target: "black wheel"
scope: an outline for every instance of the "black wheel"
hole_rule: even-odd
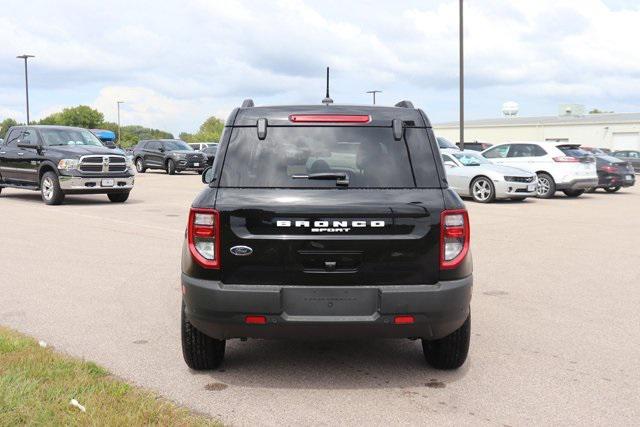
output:
[[[217,368],[222,362],[224,358],[226,341],[212,338],[198,331],[187,319],[185,313],[185,306],[183,301],[181,313],[181,335],[183,356],[186,363],[192,370],[208,370]]]
[[[605,190],[606,192],[613,193],[618,191],[622,187],[618,186],[614,186],[616,187],[606,187]]]
[[[586,193],[595,193],[598,187],[590,187],[585,190]]]
[[[470,193],[474,201],[481,203],[489,203],[495,201],[495,188],[493,184],[489,178],[481,176],[476,178],[471,182],[470,189]]]
[[[59,180],[57,174],[53,172],[49,171],[44,173],[40,181],[41,195],[44,202],[49,205],[59,205],[63,203],[65,196],[60,187]]]
[[[170,175],[174,175],[176,172],[176,167],[175,162],[171,159],[169,159],[167,163],[166,172]]]
[[[143,159],[142,158],[138,158],[135,163],[137,172],[140,173],[144,173],[146,172],[146,168],[144,165]]]
[[[555,194],[556,188],[555,182],[553,178],[548,174],[544,172],[537,173],[538,180],[538,184],[536,190],[538,198],[542,198],[546,199],[550,198]]]
[[[523,197],[512,197],[510,198],[512,201],[521,202],[523,201],[527,198]]]
[[[463,365],[467,357],[470,344],[470,313],[463,325],[458,329],[449,335],[443,338],[431,341],[423,339],[422,343],[425,359],[433,368],[447,370],[456,369]]]
[[[563,190],[564,194],[568,197],[573,198],[579,197],[581,195],[586,191],[584,190]]]
[[[116,203],[122,203],[126,201],[129,197],[130,192],[126,192],[112,193],[108,193],[107,195],[110,201]]]

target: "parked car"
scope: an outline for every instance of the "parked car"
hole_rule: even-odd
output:
[[[631,163],[636,173],[640,173],[640,151],[634,150],[622,150],[620,151],[614,151],[611,155],[627,162]]]
[[[5,143],[0,146],[0,191],[5,187],[10,187],[40,191],[44,202],[50,205],[62,204],[67,194],[106,194],[112,202],[122,203],[126,201],[134,185],[134,176],[133,165],[125,156],[121,150],[114,150],[104,147],[95,135],[88,130],[75,127],[39,125],[41,126],[15,126],[9,129]]]
[[[465,142],[464,147],[465,150],[469,150],[481,152],[493,146],[493,144],[485,142],[474,141],[472,142]],[[456,143],[457,148],[461,148],[460,146],[460,142]]]
[[[189,143],[187,144],[193,148],[193,149],[198,151],[202,151],[213,144],[217,144],[218,143],[206,142],[199,142],[197,143]]]
[[[610,154],[612,151],[613,150],[606,148],[601,148],[603,147],[599,148],[599,150],[600,150],[606,154]]]
[[[207,163],[208,166],[212,166],[216,156],[218,149],[218,144],[210,144],[209,146],[204,148],[202,151],[205,154]]]
[[[507,166],[495,165],[475,151],[469,150],[462,151],[453,149],[446,149],[441,151],[449,186],[453,189],[462,197],[471,197],[474,201],[482,203],[490,203],[497,199],[504,199],[509,198],[520,201],[536,195],[537,177],[535,173]]]
[[[143,173],[148,169],[159,169],[164,170],[171,175],[184,171],[195,171],[201,174],[206,166],[206,158],[204,154],[195,150],[182,140],[168,139],[161,139],[159,140],[144,140],[139,142],[133,150],[133,156],[136,169],[139,173]]]
[[[197,370],[217,368],[224,358],[225,340],[233,338],[421,338],[426,361],[438,369],[456,369],[464,363],[469,350],[472,261],[469,249],[469,218],[460,197],[448,186],[435,137],[425,114],[405,100],[396,107],[332,105],[255,107],[249,99],[231,113],[220,145],[223,161],[218,161],[202,175],[208,187],[195,199],[190,210],[182,257],[182,350],[187,366]]]
[[[446,149],[450,148],[453,149],[457,149],[458,147],[453,143],[443,137],[436,137],[437,143],[440,149]]]
[[[607,152],[600,148],[590,147],[580,146],[580,150],[581,149],[590,153],[594,155],[595,156],[603,155],[607,155]]]
[[[608,192],[615,192],[619,190],[623,187],[629,187],[635,185],[635,179],[634,170],[631,164],[621,159],[612,156],[604,155],[598,155],[595,159],[599,181],[598,186],[592,188],[587,191],[593,192],[598,188],[602,188]]]
[[[597,185],[598,178],[594,156],[574,157],[570,151],[580,146],[573,144],[560,144],[556,142],[509,142],[496,145],[482,152],[482,155],[493,163],[522,169],[538,174],[537,198],[550,198],[559,190],[564,192],[569,197],[578,197],[587,189]]]

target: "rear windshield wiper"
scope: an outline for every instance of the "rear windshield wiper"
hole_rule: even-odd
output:
[[[345,186],[349,186],[349,181],[348,174],[344,172],[321,172],[323,173],[301,174],[291,175],[291,179],[298,179],[321,180],[327,180],[336,179],[336,185]]]

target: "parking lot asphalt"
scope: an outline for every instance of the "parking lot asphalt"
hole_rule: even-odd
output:
[[[231,425],[377,425],[398,424],[481,425],[569,424],[632,425],[640,420],[640,186],[613,194],[595,193],[572,200],[561,195],[554,199],[481,205],[467,202],[471,220],[475,283],[472,305],[472,342],[468,362],[457,372],[441,372],[426,366],[419,341],[310,342],[239,340],[228,342],[226,361],[220,370],[207,373],[191,373],[182,360],[179,332],[179,260],[189,204],[203,187],[199,175],[138,174],[132,196],[126,204],[111,204],[105,195],[68,197],[63,207],[44,206],[38,193],[5,189],[0,196],[0,323],[46,341],[59,350],[100,363],[116,375]]]

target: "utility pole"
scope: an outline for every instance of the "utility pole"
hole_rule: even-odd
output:
[[[463,28],[463,0],[459,0],[459,98],[460,104],[459,109],[460,119],[459,117],[460,149],[464,150],[465,145],[464,134],[464,56],[463,41],[464,37]]]
[[[380,90],[373,90],[365,92],[373,95],[373,105],[377,104],[376,103],[376,93],[382,93],[382,91]]]
[[[120,105],[124,103],[124,101],[117,101],[117,118],[118,130],[118,134],[117,145],[120,146],[121,138],[121,134],[120,115]]]
[[[30,123],[29,99],[28,80],[28,67],[27,63],[29,58],[33,58],[36,56],[32,55],[25,54],[15,57],[19,59],[24,59],[25,84],[26,102],[26,111],[27,120],[26,122],[28,126]]]

